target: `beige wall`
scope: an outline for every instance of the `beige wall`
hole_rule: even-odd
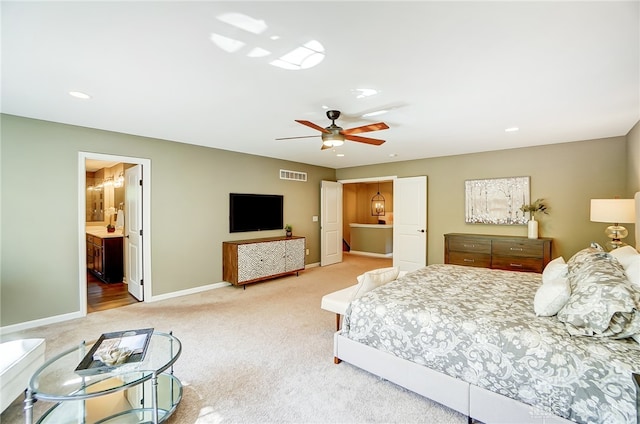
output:
[[[0,115],[1,122],[1,212],[0,327],[79,311],[79,268],[78,223],[84,216],[78,216],[78,151],[144,158],[151,160],[151,244],[153,296],[219,283],[222,279],[222,241],[263,236],[284,235],[284,231],[275,231],[229,234],[228,229],[228,192],[285,194],[284,220],[293,225],[295,235],[305,236],[310,253],[306,263],[319,262],[319,222],[312,222],[312,216],[320,214],[320,180],[335,180],[335,170],[279,160],[184,144],[4,115]],[[279,180],[280,168],[308,172],[308,182]]]
[[[377,176],[394,175],[401,177],[428,175],[428,263],[442,263],[444,259],[443,234],[452,232],[517,235],[527,236],[526,226],[507,226],[476,224],[465,224],[464,211],[464,181],[468,179],[531,176],[531,199],[546,198],[550,206],[550,215],[540,218],[540,236],[554,238],[553,255],[568,257],[593,241],[605,243],[604,224],[589,222],[589,206],[591,198],[624,197],[627,193],[627,173],[624,159],[611,166],[607,165],[606,158],[625,158],[627,154],[626,136],[603,139],[473,154],[426,159],[341,169],[335,171],[338,179],[372,178]],[[633,236],[629,236],[628,242],[632,243]],[[634,225],[629,225],[630,233]]]
[[[637,122],[627,136],[627,172],[628,176],[627,187],[627,195],[630,199],[636,192],[640,191],[640,121]]]
[[[151,203],[152,273],[154,296],[219,282],[222,277],[221,243],[225,240],[277,235],[282,232],[228,234],[228,193],[233,191],[285,194],[285,222],[294,225],[294,234],[306,236],[310,253],[305,263],[319,263],[319,222],[312,222],[312,216],[320,214],[320,180],[353,179],[392,175],[405,176],[427,175],[429,208],[428,263],[440,263],[443,259],[443,234],[450,232],[467,232],[526,235],[525,226],[468,225],[464,223],[464,181],[468,179],[531,175],[531,196],[548,198],[551,214],[541,220],[540,235],[555,238],[554,254],[567,257],[593,240],[604,242],[604,224],[589,222],[589,198],[627,196],[640,189],[640,128],[637,124],[628,136],[511,150],[400,162],[337,170],[196,146],[4,115],[0,115],[1,122],[0,287],[0,327],[79,311],[78,274],[78,235],[78,198],[78,151],[146,158],[151,161],[152,175]],[[308,183],[278,180],[280,168],[308,172]],[[626,158],[612,163],[607,158]]]
[[[351,245],[351,232],[350,223],[373,224],[377,224],[379,219],[391,223],[393,215],[393,184],[391,181],[376,183],[348,183],[343,185],[343,238]],[[385,199],[385,216],[377,217],[371,215],[371,198],[378,193],[378,186],[381,194]]]

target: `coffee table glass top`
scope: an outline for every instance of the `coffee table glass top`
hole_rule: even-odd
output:
[[[142,361],[119,365],[108,371],[91,375],[80,375],[75,372],[77,366],[91,349],[94,343],[83,343],[52,358],[36,371],[29,382],[29,388],[34,398],[52,401],[62,401],[78,399],[85,399],[123,390],[128,387],[137,385],[168,369],[179,357],[182,349],[180,341],[171,334],[154,332],[149,342],[145,357]]]

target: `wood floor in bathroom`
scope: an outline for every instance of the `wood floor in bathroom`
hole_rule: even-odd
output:
[[[121,282],[108,284],[101,281],[88,272],[87,275],[87,312],[89,313],[128,305],[138,302],[128,291],[127,285]]]

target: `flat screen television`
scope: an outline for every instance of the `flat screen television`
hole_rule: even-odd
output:
[[[268,230],[283,229],[283,195],[252,194],[230,193],[229,202],[230,211],[229,214],[230,233]]]

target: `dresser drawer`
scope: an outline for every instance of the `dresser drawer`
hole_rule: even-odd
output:
[[[490,255],[491,253],[491,240],[487,239],[479,239],[468,237],[455,237],[453,238],[449,238],[448,242],[448,246],[450,251],[467,252],[478,253]]]
[[[494,240],[492,244],[492,254],[502,256],[530,257],[537,258],[542,258],[544,253],[543,250],[543,244],[534,242],[526,241],[504,240]]]
[[[451,251],[449,253],[449,264],[460,265],[472,266],[479,267],[483,267],[487,268],[491,266],[491,254],[474,253]]]
[[[544,262],[542,258],[538,259],[529,257],[505,256],[494,255],[491,259],[491,268],[498,269],[516,271],[524,271],[541,273],[544,267]]]

